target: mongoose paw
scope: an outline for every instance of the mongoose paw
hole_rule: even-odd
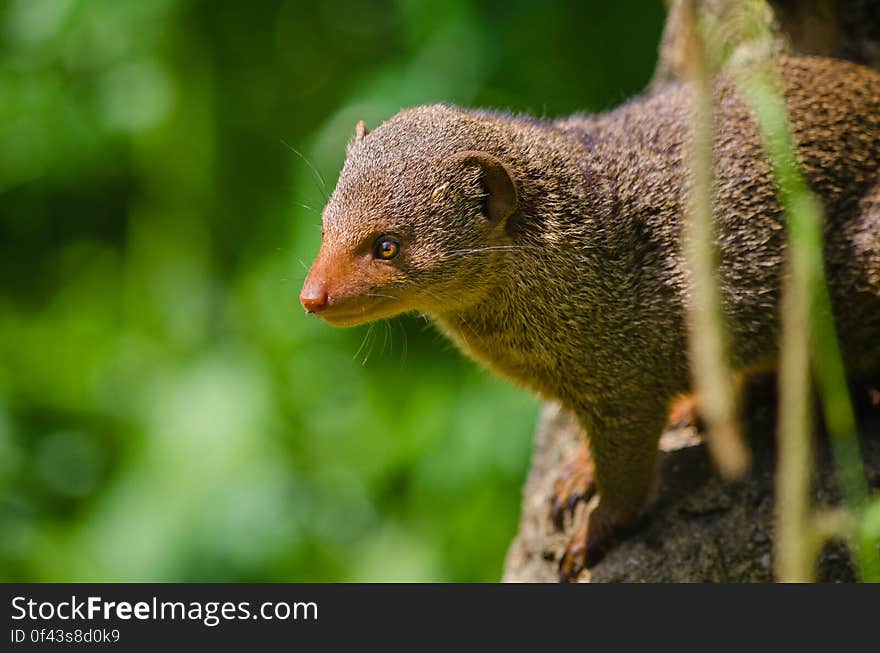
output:
[[[699,432],[704,431],[704,426],[701,403],[697,395],[688,395],[677,398],[672,404],[668,420],[668,426],[673,429],[680,429],[692,427]]]
[[[564,530],[565,514],[573,515],[579,502],[589,500],[595,492],[594,465],[586,443],[582,442],[576,453],[563,462],[558,476],[555,482],[550,504],[550,515],[552,522],[557,530]]]
[[[575,582],[583,570],[599,562],[612,543],[612,538],[617,527],[617,521],[611,512],[603,509],[601,502],[592,508],[583,524],[570,539],[560,560],[558,569],[560,582]]]

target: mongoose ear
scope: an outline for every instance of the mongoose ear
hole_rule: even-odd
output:
[[[481,170],[481,180],[487,192],[485,204],[487,216],[493,225],[500,225],[515,212],[518,206],[518,192],[514,178],[510,170],[500,159],[490,154],[479,151],[464,151],[452,156],[466,165],[475,165]]]
[[[356,125],[354,137],[347,142],[346,149],[346,155],[350,154],[352,147],[363,140],[369,132],[366,128],[363,120],[359,120]]]
[[[355,143],[362,141],[367,135],[369,133],[367,129],[363,120],[359,120],[356,125],[355,130]]]

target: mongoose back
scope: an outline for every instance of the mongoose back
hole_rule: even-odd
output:
[[[368,133],[360,122],[334,192],[323,212],[323,243],[299,297],[304,307],[334,325],[350,326],[412,310],[429,315],[467,355],[547,398],[557,399],[576,414],[588,436],[590,458],[580,494],[599,493],[585,527],[576,535],[561,562],[561,575],[569,579],[601,552],[612,532],[637,518],[651,490],[658,444],[671,399],[689,389],[685,311],[690,294],[682,247],[683,212],[686,199],[686,149],[693,111],[689,87],[674,85],[605,114],[550,121],[436,104],[405,110]],[[825,267],[849,374],[864,376],[880,368],[880,73],[851,63],[814,57],[788,57],[779,62],[799,163],[825,208]],[[731,81],[721,76],[715,83],[715,214],[720,254],[719,276],[734,368],[743,372],[774,367],[779,334],[778,311],[786,248],[784,220],[754,120]]]

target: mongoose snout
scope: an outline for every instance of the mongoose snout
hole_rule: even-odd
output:
[[[328,297],[325,286],[319,281],[307,281],[304,285],[299,297],[302,307],[309,313],[318,313],[327,307]]]
[[[304,283],[300,296],[300,303],[307,312],[317,314],[333,326],[353,326],[389,315],[389,306],[397,302],[397,297],[386,292],[388,271],[374,268],[373,257],[382,262],[393,259],[399,246],[392,237],[383,236],[378,238],[369,255],[348,252],[345,247],[325,245],[319,253]],[[393,313],[401,312],[397,308]]]

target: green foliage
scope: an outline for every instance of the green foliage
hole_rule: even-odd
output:
[[[324,181],[331,186],[358,118],[373,126],[405,106],[438,100],[553,115],[612,106],[638,90],[649,78],[662,21],[660,2],[355,2],[233,1],[15,0],[0,4],[0,400],[0,579],[25,581],[204,580],[496,580],[516,524],[537,402],[464,360],[421,319],[408,317],[362,329],[335,330],[301,312],[296,299],[305,268],[317,248]]]

